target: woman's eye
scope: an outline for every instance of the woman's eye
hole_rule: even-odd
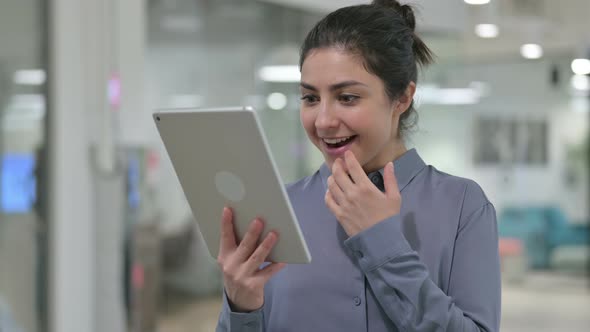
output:
[[[359,97],[355,95],[341,95],[339,99],[340,99],[341,102],[348,104],[352,103],[359,99]]]
[[[318,98],[316,96],[312,95],[305,95],[301,97],[301,100],[309,104],[309,103],[313,103],[318,101]]]

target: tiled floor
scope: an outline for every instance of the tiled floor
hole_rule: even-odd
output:
[[[502,332],[586,332],[590,331],[590,286],[589,279],[580,277],[575,278],[557,275],[540,274],[528,275],[524,284],[520,286],[504,284],[502,318]]]
[[[215,331],[215,328],[221,305],[221,299],[218,295],[214,297],[206,298],[201,300],[187,305],[172,312],[166,314],[161,317],[159,323],[159,332],[206,332]]]
[[[590,286],[588,278],[543,273],[529,274],[522,284],[513,285],[505,282],[503,292],[503,307],[502,332],[590,332]],[[214,332],[220,305],[219,296],[183,305],[163,316],[160,321],[160,332]]]
[[[25,331],[36,331],[35,298],[36,267],[37,263],[36,250],[35,226],[36,220],[33,214],[10,215],[0,214],[0,307],[6,308],[10,307],[9,314],[5,312],[4,315],[11,316],[10,321]],[[4,314],[0,312],[0,317]]]

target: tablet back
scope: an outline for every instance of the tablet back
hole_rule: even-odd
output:
[[[276,230],[281,236],[269,258],[271,261],[291,263],[308,263],[311,259],[309,252],[283,185],[255,111],[250,107],[236,108],[202,109],[183,109],[161,110],[153,114],[154,120],[189,204],[211,255],[217,258],[219,247],[222,211],[225,204],[234,209],[234,223],[238,240],[243,237],[251,221],[260,216],[266,224],[261,240],[271,230]]]

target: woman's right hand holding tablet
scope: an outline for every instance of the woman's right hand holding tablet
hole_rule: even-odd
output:
[[[222,216],[221,237],[219,254],[217,260],[223,274],[224,288],[232,311],[239,312],[249,312],[257,310],[264,305],[264,286],[269,279],[284,267],[285,263],[271,263],[263,268],[260,268],[267,258],[278,239],[278,233],[271,231],[257,247],[258,241],[264,228],[263,220],[255,219],[251,224],[241,242],[237,244],[233,221],[233,211],[225,206]]]

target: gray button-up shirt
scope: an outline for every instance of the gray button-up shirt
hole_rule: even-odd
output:
[[[288,265],[270,280],[265,287],[265,303],[262,309],[251,313],[236,313],[231,311],[225,298],[216,331],[324,332],[439,331],[499,331],[501,292],[497,228],[495,211],[482,190],[475,182],[443,173],[425,164],[413,148],[395,161],[395,173],[402,198],[401,213],[349,238],[325,203],[326,181],[332,172],[325,164],[313,175],[288,186],[288,193],[312,256],[312,263],[305,265]]]

